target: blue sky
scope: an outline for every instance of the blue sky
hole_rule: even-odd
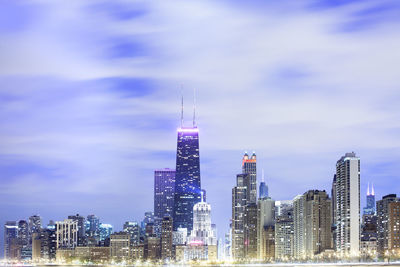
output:
[[[179,125],[181,83],[185,100],[185,120],[189,123],[191,116],[193,87],[197,89],[197,109],[200,138],[202,183],[213,209],[213,219],[222,235],[228,228],[231,209],[231,189],[241,168],[241,158],[244,151],[257,151],[259,175],[263,167],[271,196],[277,200],[289,199],[310,189],[325,189],[329,191],[336,161],[346,152],[355,151],[361,158],[361,188],[364,196],[367,182],[374,183],[378,198],[388,193],[399,193],[400,153],[400,90],[399,86],[400,68],[400,4],[396,1],[168,1],[37,1],[0,1],[0,222],[22,219],[38,212],[47,224],[49,219],[60,220],[71,214],[95,214],[118,230],[126,220],[141,220],[144,212],[153,208],[153,169],[175,166],[176,129]]]

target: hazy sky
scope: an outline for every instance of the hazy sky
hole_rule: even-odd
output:
[[[259,181],[263,167],[271,196],[277,200],[289,199],[310,189],[330,189],[336,161],[346,152],[355,151],[361,159],[362,207],[367,183],[373,181],[378,198],[388,193],[399,193],[400,153],[400,2],[395,0],[325,1],[94,1],[0,1],[0,222],[23,219],[38,212],[47,224],[49,219],[60,220],[74,213],[99,215],[102,222],[113,224],[118,231],[126,220],[141,220],[145,211],[153,209],[153,171],[158,168],[175,167],[176,129],[179,125],[181,83],[185,100],[185,119],[189,123],[192,116],[192,90],[197,88],[197,110],[200,133],[201,178],[220,235],[227,231],[231,212],[231,189],[235,182],[235,175],[241,171],[241,158],[244,151],[256,151],[258,159]],[[0,243],[3,244],[3,229],[1,225]]]

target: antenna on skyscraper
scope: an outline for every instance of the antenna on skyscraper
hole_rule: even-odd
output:
[[[196,90],[194,87],[193,92],[193,127],[197,126],[196,125],[196,116],[195,118],[196,114]]]
[[[181,129],[183,126],[184,119],[183,114],[184,110],[183,97],[183,86],[181,83]]]
[[[369,186],[369,182],[368,181],[367,192],[367,196],[371,195],[370,194]]]
[[[374,187],[372,182],[372,190],[371,195],[375,196]]]
[[[265,182],[264,177],[264,169],[262,169],[262,182]]]

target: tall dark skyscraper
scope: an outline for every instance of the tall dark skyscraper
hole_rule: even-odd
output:
[[[262,198],[267,198],[269,196],[268,193],[268,187],[265,182],[264,177],[264,171],[263,169],[262,176],[262,181],[260,182],[259,189],[259,198],[264,199]]]
[[[175,181],[175,170],[167,168],[155,170],[154,175],[154,216],[156,221],[161,221],[166,216],[173,216],[174,201]]]
[[[364,206],[363,213],[365,215],[374,215],[375,213],[375,194],[373,185],[372,184],[372,189],[370,193],[370,189],[369,184],[368,182],[367,193],[366,199],[367,203],[365,204],[367,204],[365,208]]]
[[[193,206],[198,202],[200,202],[201,196],[200,168],[199,145],[199,131],[195,122],[195,115],[193,118],[193,123],[192,127],[183,127],[183,101],[182,99],[182,109],[181,126],[178,130],[177,143],[176,170],[174,204],[173,227],[176,232],[178,227],[187,228],[189,233],[193,227]]]
[[[250,176],[250,186],[247,191],[248,195],[249,203],[256,203],[257,199],[257,181],[256,160],[256,154],[253,152],[252,156],[250,158],[247,153],[244,154],[242,162],[242,173],[245,174],[249,174]]]

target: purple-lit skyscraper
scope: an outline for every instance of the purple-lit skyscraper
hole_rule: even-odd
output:
[[[182,119],[181,126],[178,130],[177,143],[176,170],[175,183],[174,213],[173,218],[174,232],[179,228],[187,228],[189,234],[193,227],[193,208],[195,204],[201,200],[200,164],[199,151],[199,132],[195,122],[195,116],[193,119],[193,127],[183,127],[183,101],[182,99]]]

